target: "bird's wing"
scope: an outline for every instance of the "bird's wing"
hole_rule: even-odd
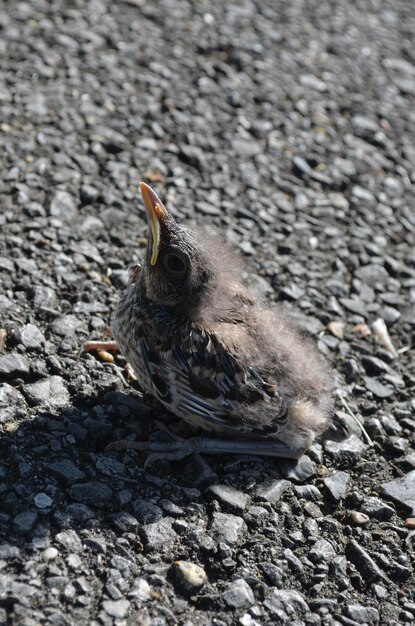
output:
[[[140,340],[142,355],[148,375],[152,380],[155,391],[161,402],[176,414],[193,423],[206,429],[224,430],[228,429],[261,435],[275,434],[286,421],[287,408],[284,398],[279,396],[275,386],[263,379],[258,371],[251,367],[242,363],[237,354],[228,347],[216,334],[208,332],[202,328],[194,326],[190,329],[177,329],[169,342],[149,334]]]

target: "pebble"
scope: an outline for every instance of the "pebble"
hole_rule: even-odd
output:
[[[224,601],[229,608],[238,609],[248,608],[254,604],[255,600],[252,590],[244,579],[237,579],[230,583],[223,595]]]
[[[56,217],[68,222],[72,221],[77,214],[77,206],[74,198],[71,194],[67,192],[62,190],[58,190],[54,195],[51,201],[49,214],[53,217]]]
[[[100,507],[106,507],[113,497],[113,491],[107,484],[96,481],[91,481],[89,482],[72,485],[69,491],[69,494],[72,499],[85,504]]]
[[[28,349],[40,349],[43,347],[45,340],[45,336],[36,325],[28,323],[18,332],[18,338],[23,345]]]
[[[297,590],[291,589],[273,589],[264,602],[264,605],[276,619],[282,623],[293,624],[305,615],[309,611],[308,606],[303,597]]]
[[[354,539],[350,539],[346,547],[346,558],[353,563],[360,572],[365,580],[370,583],[384,578],[383,573],[373,559],[364,548]]]
[[[172,526],[174,520],[168,517],[165,517],[156,522],[143,526],[141,531],[146,547],[148,551],[158,551],[156,550],[170,551],[177,537],[177,534]]]
[[[246,494],[232,487],[225,485],[218,484],[209,486],[205,493],[208,498],[217,500],[225,511],[240,513],[244,511],[249,501],[249,496]]]
[[[260,484],[255,487],[254,494],[258,499],[264,500],[272,504],[274,504],[279,501],[284,493],[291,485],[290,481],[286,480],[276,479],[270,479]]]
[[[37,494],[33,498],[36,508],[41,509],[46,509],[51,507],[53,503],[53,500],[45,493],[42,492]]]
[[[218,542],[223,542],[231,546],[235,546],[239,544],[247,530],[247,526],[242,518],[231,514],[217,512],[212,515],[211,533],[212,537]]]
[[[22,391],[28,403],[32,406],[39,406],[53,410],[59,409],[68,405],[70,400],[70,396],[63,378],[59,376],[53,376],[35,383],[23,385]]]
[[[118,619],[124,619],[127,615],[129,611],[130,607],[130,602],[127,600],[122,598],[118,600],[107,600],[103,601],[102,605],[105,612],[111,617]]]
[[[26,405],[24,398],[18,390],[6,383],[2,383],[0,386],[0,423],[5,423],[10,420],[17,419],[20,410],[23,410]]]
[[[33,527],[37,519],[37,513],[33,511],[26,511],[19,513],[14,517],[13,521],[14,525],[18,531],[24,533],[30,531]]]
[[[377,519],[381,521],[387,521],[391,519],[395,512],[393,508],[378,498],[374,497],[366,497],[362,502],[361,507],[361,511],[367,515],[371,518]]]
[[[316,475],[317,468],[315,463],[306,455],[304,455],[297,461],[287,459],[281,460],[279,464],[281,472],[285,478],[297,482],[303,482],[307,481]]]
[[[362,442],[357,436],[353,434],[343,441],[338,442],[329,440],[324,443],[325,450],[333,457],[335,461],[343,463],[356,463],[361,457],[364,452],[367,448],[367,445]]]
[[[171,574],[181,588],[190,593],[197,591],[204,586],[207,581],[207,576],[203,568],[196,564],[186,561],[175,561],[171,567]]]
[[[349,473],[341,471],[338,471],[324,479],[323,482],[325,486],[328,490],[331,496],[336,500],[341,500],[345,497],[347,492],[347,488],[351,478]]]
[[[0,375],[11,376],[25,376],[29,374],[30,362],[28,358],[24,356],[17,353],[9,353],[11,354],[0,355]]]
[[[51,561],[55,559],[56,559],[59,554],[59,551],[54,547],[48,547],[43,551],[42,556],[44,561],[47,562]]]
[[[367,524],[370,520],[369,516],[367,514],[357,511],[352,510],[349,515],[349,517],[350,523],[354,526],[363,526]]]
[[[60,544],[66,548],[68,552],[80,552],[82,548],[82,544],[81,540],[75,530],[69,529],[59,533],[55,536],[55,540]]]
[[[376,379],[371,377],[363,377],[365,384],[366,388],[371,392],[378,398],[385,399],[391,397],[395,393],[394,389],[383,384]]]
[[[75,466],[73,462],[68,459],[63,459],[53,463],[49,463],[45,465],[46,469],[53,475],[65,481],[70,484],[81,481],[86,478],[86,474],[76,466]]]
[[[382,493],[407,509],[409,509],[412,514],[415,514],[415,470],[414,470],[401,477],[391,481],[382,484],[381,487]]]
[[[324,539],[316,541],[308,553],[308,557],[312,562],[317,563],[324,561],[330,562],[336,555],[336,552],[331,543]]]
[[[347,616],[359,624],[370,625],[377,626],[380,622],[380,618],[379,611],[372,607],[360,605],[348,605],[346,611]]]

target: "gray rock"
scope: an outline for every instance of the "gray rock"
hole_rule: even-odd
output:
[[[146,580],[142,578],[137,578],[134,582],[132,587],[127,595],[131,598],[137,599],[138,601],[145,602],[151,599],[151,590],[150,586]]]
[[[237,579],[230,583],[223,595],[223,599],[228,607],[236,609],[247,608],[253,605],[255,601],[254,595],[250,587],[244,579]]]
[[[23,397],[19,391],[7,383],[2,383],[0,386],[0,424],[14,419],[18,416],[18,412],[26,407],[26,403]]]
[[[45,340],[45,336],[36,325],[28,323],[19,332],[17,336],[21,343],[28,349],[39,349],[43,347]]]
[[[142,528],[142,534],[147,550],[152,551],[162,550],[167,551],[171,550],[174,543],[178,535],[172,527],[173,519],[166,517],[152,524],[148,524]]]
[[[270,479],[265,482],[260,484],[255,487],[254,495],[258,498],[274,504],[280,500],[283,494],[291,485],[290,481],[286,480],[276,479]]]
[[[324,443],[324,448],[336,461],[341,462],[354,463],[358,461],[368,446],[362,442],[357,436],[353,434],[345,440],[338,442],[329,440]]]
[[[361,511],[366,514],[371,518],[374,518],[383,521],[389,520],[395,512],[393,508],[382,501],[378,498],[374,497],[366,497],[362,502],[361,507]]]
[[[22,533],[30,531],[34,525],[37,519],[37,513],[33,511],[25,511],[16,515],[13,520],[14,525],[18,531],[22,532]]]
[[[218,500],[222,507],[226,510],[237,512],[243,512],[249,501],[249,496],[242,492],[226,485],[217,484],[209,486],[205,492],[205,493],[208,498]]]
[[[324,539],[316,541],[316,542],[311,549],[308,554],[308,558],[315,563],[318,563],[322,561],[330,561],[336,556],[336,552],[331,543]]]
[[[382,484],[381,489],[384,494],[407,509],[411,511],[412,514],[415,514],[415,470],[414,470],[401,477],[383,484]]]
[[[16,353],[8,353],[10,354],[0,355],[0,375],[11,376],[24,376],[28,374],[30,367],[30,363],[28,358],[20,354]]]
[[[392,388],[383,384],[376,379],[371,377],[364,377],[365,387],[370,391],[377,397],[383,399],[391,397],[396,391]]]
[[[57,319],[52,323],[51,327],[51,331],[59,336],[68,337],[74,336],[77,331],[82,329],[85,330],[83,322],[79,318],[72,314],[68,314]]]
[[[371,286],[377,283],[383,283],[390,276],[384,267],[378,264],[369,264],[359,268],[354,272],[354,276],[366,284]]]
[[[46,509],[52,506],[53,502],[52,498],[51,498],[45,493],[41,492],[41,493],[36,494],[33,499],[36,507],[39,509]]]
[[[160,507],[152,502],[147,500],[142,499],[133,504],[133,511],[138,521],[142,524],[150,524],[159,521],[163,517],[163,513]]]
[[[105,507],[112,499],[113,493],[110,487],[106,484],[96,481],[83,483],[74,485],[70,488],[69,493],[70,497],[75,500],[84,504],[100,507]]]
[[[77,214],[77,204],[74,197],[69,193],[63,190],[57,190],[51,201],[50,208],[50,215],[61,219],[65,221],[71,221]]]
[[[347,616],[359,624],[369,625],[373,625],[375,626],[379,624],[380,618],[379,612],[376,608],[360,605],[348,605],[346,611]]]
[[[52,376],[48,378],[35,383],[24,385],[22,389],[24,395],[26,399],[31,406],[41,406],[51,410],[63,408],[69,404],[70,400],[70,396],[63,378],[59,376]]]
[[[234,515],[217,512],[213,514],[211,530],[212,537],[218,542],[223,542],[231,546],[235,546],[239,544],[243,536],[247,531],[247,527],[243,519]]]
[[[350,473],[339,471],[327,477],[323,481],[325,486],[331,495],[335,500],[339,500],[343,499],[346,495],[347,491],[347,487],[350,480]]]
[[[260,568],[264,575],[265,579],[269,582],[271,586],[281,588],[283,585],[284,576],[284,572],[281,568],[276,565],[272,563],[265,562],[260,564]]]
[[[281,623],[293,624],[295,620],[304,616],[309,611],[308,606],[303,597],[298,591],[291,589],[284,589],[278,590],[274,589],[264,602],[264,606],[274,615],[276,620]]]
[[[346,547],[346,558],[353,563],[360,572],[365,580],[370,583],[378,580],[384,577],[382,572],[371,556],[368,553],[355,539],[350,539]]]
[[[55,536],[55,540],[60,544],[66,548],[68,552],[72,552],[76,553],[81,551],[82,547],[82,543],[77,533],[73,529],[69,529],[59,533]]]
[[[105,612],[111,617],[118,619],[122,619],[126,617],[129,611],[130,607],[130,602],[126,599],[122,598],[117,600],[105,600],[102,605]]]
[[[64,459],[50,464],[45,465],[46,469],[50,471],[53,475],[68,482],[68,483],[72,484],[81,480],[85,478],[86,474],[77,467],[68,459]]]

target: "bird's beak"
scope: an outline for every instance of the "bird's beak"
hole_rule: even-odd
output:
[[[157,195],[150,186],[143,182],[140,182],[140,189],[143,199],[146,211],[150,233],[151,234],[152,246],[150,262],[153,267],[156,263],[158,258],[161,239],[161,227],[166,220],[168,216],[167,210]]]

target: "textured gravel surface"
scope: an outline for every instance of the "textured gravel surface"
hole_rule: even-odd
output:
[[[3,349],[0,355],[0,623],[7,625],[242,625],[343,626],[409,624],[415,621],[415,584],[412,570],[415,544],[415,364],[413,359],[415,292],[415,16],[412,0],[329,0],[185,1],[36,0],[0,3],[0,106],[1,192],[0,311]],[[144,453],[104,453],[105,444],[122,436],[163,437],[153,418],[176,424],[127,380],[120,355],[112,362],[78,352],[86,339],[102,339],[126,279],[126,268],[144,254],[146,226],[136,187],[141,178],[153,185],[183,223],[216,225],[247,258],[247,276],[256,292],[292,311],[332,361],[337,387],[370,436],[371,446],[338,398],[335,426],[297,465],[268,459],[218,456],[157,463],[144,470]],[[398,356],[381,343],[371,324],[383,318]]]

